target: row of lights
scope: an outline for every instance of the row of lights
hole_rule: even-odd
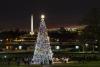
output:
[[[11,46],[6,46],[6,50],[7,49],[11,48]],[[22,48],[22,46],[18,46],[18,49],[21,50]],[[16,49],[17,49],[17,48],[16,47]]]
[[[59,48],[60,50],[60,46],[59,46],[54,47],[58,50]],[[80,47],[79,46],[75,46],[75,49],[79,49]],[[88,44],[85,44],[86,47],[88,47]],[[97,44],[95,47],[96,48],[98,48]]]
[[[26,41],[23,39],[14,39],[16,40],[12,40],[15,41]],[[4,41],[0,39],[0,42]],[[8,39],[5,40],[8,41]]]
[[[75,46],[76,50],[77,49],[81,48],[79,46]],[[88,45],[90,44],[85,44],[86,47],[90,46]],[[98,46],[96,45],[93,47],[98,48]]]

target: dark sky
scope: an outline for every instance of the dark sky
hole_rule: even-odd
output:
[[[46,20],[45,18],[47,26],[48,27],[53,27],[57,26],[55,27],[62,25],[62,26],[65,25],[72,24],[70,25],[77,24],[78,24],[89,10],[93,8],[99,8],[100,6],[100,1],[98,0],[0,0],[0,30],[3,29],[13,29],[17,28],[24,29],[30,29],[30,15],[33,14],[34,14],[34,24],[35,28],[37,27],[40,21],[40,16],[41,14],[45,14],[46,16]]]

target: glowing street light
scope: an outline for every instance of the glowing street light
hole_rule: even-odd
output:
[[[59,39],[57,39],[57,42],[59,42]]]
[[[22,49],[22,46],[19,46],[19,49]]]
[[[7,58],[6,54],[4,57],[5,58]]]
[[[97,44],[95,47],[96,48],[98,48]]]

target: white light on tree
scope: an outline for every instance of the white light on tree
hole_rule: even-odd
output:
[[[47,39],[50,40],[50,38],[51,37],[47,36]]]
[[[44,19],[45,17],[45,15],[41,15],[41,19]]]
[[[19,46],[19,49],[22,49],[22,46]]]
[[[79,46],[75,46],[76,49],[79,49]]]
[[[59,48],[60,50],[60,46],[56,46],[57,51]]]

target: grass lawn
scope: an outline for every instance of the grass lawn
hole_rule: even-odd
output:
[[[87,62],[83,64],[83,63],[78,64],[80,63],[74,63],[62,64],[53,64],[50,66],[48,67],[100,67],[100,61],[95,61],[91,62]],[[40,65],[29,65],[31,66],[26,65],[22,65],[18,66],[14,64],[8,65],[4,64],[6,65],[3,64],[0,64],[0,67],[44,67]],[[47,67],[49,66],[44,66]]]

